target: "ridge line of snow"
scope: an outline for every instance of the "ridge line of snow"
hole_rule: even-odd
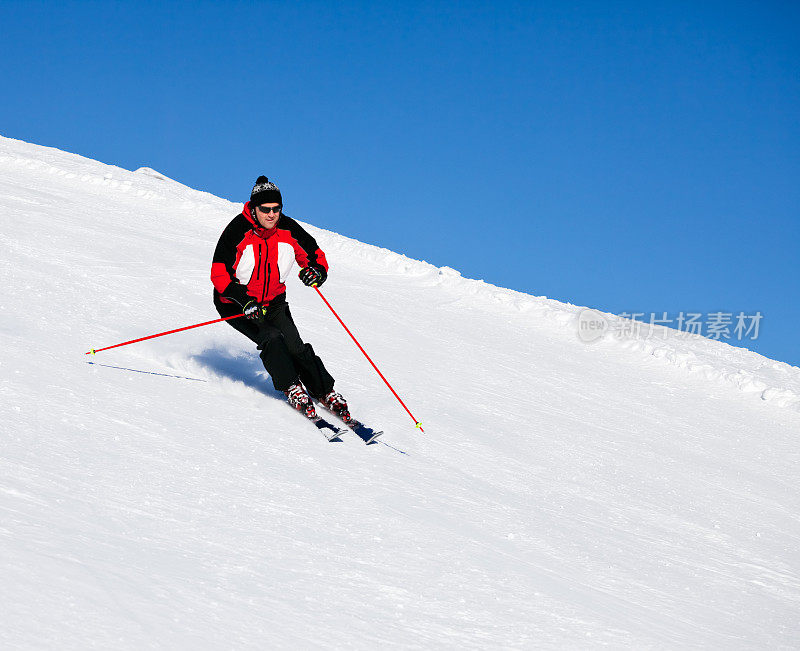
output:
[[[143,199],[163,200],[172,197],[182,199],[186,208],[195,208],[201,205],[218,207],[222,205],[229,206],[231,202],[204,191],[193,189],[149,167],[140,167],[134,171],[129,170],[55,148],[25,142],[0,135],[0,163],[9,163],[32,170],[42,170],[49,174],[69,180],[77,179],[83,183],[105,187]],[[37,158],[31,158],[30,153],[31,148],[41,155]],[[76,168],[82,168],[79,174],[72,170]]]
[[[365,243],[303,222],[305,227],[327,243],[326,248],[375,264],[382,264],[388,269],[401,273],[428,274],[434,276],[434,284],[453,290],[461,289],[470,299],[480,298],[492,304],[492,309],[503,308],[519,313],[530,313],[574,334],[577,341],[580,314],[588,310],[600,315],[609,323],[633,334],[631,338],[619,339],[607,336],[602,339],[608,345],[615,345],[621,349],[643,353],[692,373],[698,373],[707,379],[725,382],[746,393],[758,393],[762,401],[800,411],[800,369],[780,361],[773,360],[748,349],[667,327],[629,319],[584,306],[578,306],[542,296],[535,296],[511,289],[499,287],[481,280],[466,278],[450,267],[438,267],[377,246]]]

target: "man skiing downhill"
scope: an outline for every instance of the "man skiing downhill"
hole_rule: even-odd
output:
[[[257,344],[264,367],[271,376],[275,389],[284,392],[290,405],[312,418],[316,416],[312,396],[349,424],[352,420],[345,399],[333,389],[334,380],[310,344],[303,342],[292,318],[286,298],[284,280],[295,260],[301,268],[299,277],[306,286],[320,286],[327,278],[328,264],[324,254],[313,237],[296,222],[282,212],[282,196],[278,187],[264,176],[259,176],[252,190],[250,199],[222,232],[213,255],[211,278],[214,288],[214,304],[221,317],[244,313],[244,317],[226,322]]]

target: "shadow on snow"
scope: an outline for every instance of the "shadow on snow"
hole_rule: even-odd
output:
[[[281,401],[285,401],[285,396],[282,391],[278,391],[272,386],[269,376],[263,368],[259,357],[254,355],[236,355],[224,350],[214,349],[206,349],[200,353],[190,356],[190,360],[195,362],[217,375],[231,380],[241,382],[250,388],[258,392]]]

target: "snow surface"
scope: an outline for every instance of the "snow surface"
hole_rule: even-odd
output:
[[[0,648],[588,648],[796,648],[800,643],[799,369],[717,342],[686,336],[586,343],[576,336],[579,307],[505,290],[310,226],[332,263],[323,291],[426,428],[421,434],[316,295],[292,276],[287,294],[300,330],[325,360],[357,417],[386,431],[381,444],[366,446],[351,433],[330,444],[307,422],[280,403],[249,342],[222,323],[87,356],[85,351],[212,318],[210,258],[220,231],[242,206],[188,188],[148,168],[132,172],[48,148],[0,137],[0,197],[3,304],[0,322]]]

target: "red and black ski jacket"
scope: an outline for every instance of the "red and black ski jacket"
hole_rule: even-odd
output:
[[[274,229],[266,230],[253,218],[248,201],[243,209],[222,232],[214,253],[211,274],[215,298],[224,303],[236,302],[243,307],[252,299],[264,305],[285,294],[285,280],[295,260],[302,267],[311,266],[328,271],[328,264],[324,254],[313,237],[294,220],[282,213]]]

